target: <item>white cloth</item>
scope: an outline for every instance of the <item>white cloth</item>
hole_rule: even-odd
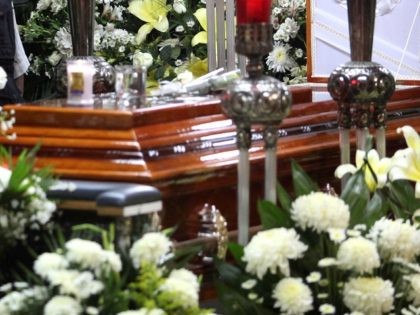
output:
[[[26,55],[19,33],[15,15],[15,13],[13,10],[14,25],[16,26],[14,27],[15,33],[15,48],[14,69],[14,78],[17,78],[26,73],[30,65],[29,61]]]

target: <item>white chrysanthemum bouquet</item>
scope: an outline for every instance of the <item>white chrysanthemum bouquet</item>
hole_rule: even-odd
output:
[[[278,185],[279,206],[264,200],[258,204],[263,229],[255,235],[245,247],[232,243],[230,248],[236,263],[232,264],[218,261],[217,266],[220,276],[217,285],[226,314],[286,314],[291,315],[314,314],[361,315],[403,314],[408,315],[420,314],[420,225],[418,220],[420,205],[418,190],[420,183],[420,138],[416,131],[408,125],[397,130],[404,134],[408,148],[396,152],[391,159],[379,159],[374,149],[367,153],[357,152],[356,166],[345,165],[338,168],[336,174],[340,176],[353,171],[339,197],[332,191],[320,192],[319,188],[296,163],[292,163],[293,184],[296,196],[294,201],[282,186]],[[415,189],[410,181],[415,181]]]
[[[129,252],[130,260],[125,262],[120,255],[114,251],[113,230],[109,232],[101,231],[104,242],[103,246],[96,242],[79,238],[73,238],[54,251],[41,254],[35,261],[33,268],[35,281],[31,284],[24,282],[7,283],[0,287],[0,314],[5,315],[103,315],[153,314],[158,315],[198,315],[211,314],[211,310],[204,310],[199,307],[199,282],[197,276],[187,269],[174,267],[174,254],[171,241],[164,233],[156,232],[146,234],[133,244]]]
[[[274,48],[268,55],[265,60],[267,73],[279,79],[287,84],[297,84],[306,82],[306,71],[307,73],[306,63],[306,0],[272,0],[272,23],[274,28],[273,33],[273,38]]]

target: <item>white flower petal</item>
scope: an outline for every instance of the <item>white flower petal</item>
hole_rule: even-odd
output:
[[[334,173],[335,177],[339,178],[340,179],[345,175],[349,173],[352,174],[354,174],[357,170],[357,169],[354,165],[350,164],[345,164],[338,166]]]

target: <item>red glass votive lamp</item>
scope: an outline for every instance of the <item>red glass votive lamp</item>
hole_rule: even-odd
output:
[[[270,23],[271,7],[271,0],[236,0],[236,8],[237,24],[245,24],[266,23]]]

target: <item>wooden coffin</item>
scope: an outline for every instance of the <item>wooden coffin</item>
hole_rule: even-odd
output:
[[[60,178],[129,182],[149,184],[159,188],[163,195],[164,206],[163,223],[164,227],[178,226],[175,238],[182,240],[196,237],[198,226],[198,211],[207,203],[215,205],[227,219],[229,230],[236,229],[236,195],[238,151],[236,147],[235,128],[230,119],[223,115],[218,98],[193,103],[171,104],[132,111],[123,111],[66,107],[64,100],[45,101],[38,104],[22,104],[6,107],[7,110],[15,110],[16,121],[14,130],[17,135],[16,140],[1,139],[2,144],[8,145],[16,155],[24,148],[29,148],[39,143],[41,148],[37,155],[37,166],[41,167],[49,165]],[[312,102],[310,88],[292,88],[293,104],[291,113],[278,128],[280,137],[277,147],[279,181],[286,185],[290,182],[290,159],[295,159],[322,185],[328,183],[334,184],[333,171],[339,163],[338,135],[336,123],[336,105],[334,101]],[[397,91],[388,105],[389,119],[387,134],[389,156],[396,149],[405,145],[402,136],[396,134],[396,127],[408,124],[420,131],[420,88],[411,88]],[[251,225],[259,224],[255,208],[257,200],[263,196],[264,152],[260,129],[256,126],[250,151],[251,167]]]

